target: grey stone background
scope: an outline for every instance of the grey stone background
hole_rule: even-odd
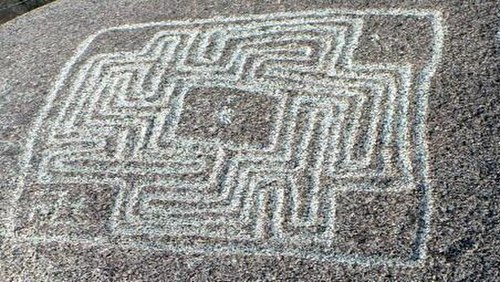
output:
[[[239,15],[326,8],[408,8],[433,9],[442,11],[446,27],[443,58],[434,77],[429,95],[429,110],[427,123],[431,181],[434,201],[432,227],[428,244],[428,258],[422,266],[407,268],[396,268],[384,266],[371,267],[314,261],[284,257],[217,255],[186,255],[115,248],[53,243],[45,245],[28,244],[18,245],[1,244],[0,253],[0,277],[6,281],[60,281],[111,280],[128,281],[159,280],[202,281],[206,280],[263,281],[273,280],[320,281],[339,280],[354,281],[498,281],[500,276],[499,163],[500,159],[499,76],[499,1],[396,1],[390,0],[366,1],[153,1],[117,0],[89,1],[61,0],[0,26],[0,189],[0,219],[3,218],[10,189],[17,170],[17,157],[32,121],[49,91],[61,67],[70,57],[83,38],[102,28],[129,23]]]

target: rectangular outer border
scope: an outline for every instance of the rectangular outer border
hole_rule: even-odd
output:
[[[416,247],[410,260],[391,260],[380,258],[367,258],[354,255],[350,256],[335,255],[331,256],[322,256],[306,255],[295,252],[262,252],[251,255],[270,255],[291,256],[300,258],[367,265],[415,266],[426,259],[426,242],[430,229],[432,204],[431,189],[429,181],[428,152],[426,141],[426,122],[428,103],[428,90],[434,73],[441,58],[444,35],[443,21],[440,12],[428,10],[382,9],[353,10],[345,9],[323,9],[297,12],[273,13],[240,17],[217,17],[209,19],[176,21],[168,21],[125,25],[103,29],[90,36],[79,45],[71,59],[62,68],[54,85],[43,106],[34,121],[24,146],[24,152],[20,160],[20,173],[11,201],[6,233],[6,241],[14,243],[45,243],[52,242],[75,243],[86,245],[103,245],[109,247],[140,248],[161,251],[179,251],[168,244],[161,247],[144,244],[125,242],[119,245],[110,242],[105,238],[96,238],[92,240],[85,240],[70,238],[65,236],[48,238],[40,237],[20,237],[15,234],[16,218],[16,210],[24,189],[24,181],[30,167],[30,161],[33,155],[33,149],[38,132],[42,127],[43,121],[47,116],[58,93],[63,86],[73,66],[82,56],[91,43],[100,35],[110,31],[131,30],[148,27],[202,24],[204,23],[250,21],[294,18],[304,16],[326,16],[334,14],[341,15],[373,15],[402,16],[428,18],[432,26],[433,33],[431,58],[417,78],[418,85],[416,92],[415,141],[416,161],[418,165],[417,186],[422,192],[422,199],[419,204],[420,215],[416,237]],[[208,251],[223,251],[229,254],[250,254],[244,250],[236,250],[229,248],[211,248],[212,250],[203,249],[198,247],[184,247],[182,253],[204,253]]]

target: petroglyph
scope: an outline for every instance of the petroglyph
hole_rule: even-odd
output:
[[[33,126],[22,163],[23,169],[13,206],[9,236],[14,240],[75,241],[93,244],[112,244],[107,240],[134,247],[176,251],[288,255],[314,259],[361,263],[405,264],[419,261],[425,257],[425,239],[429,226],[431,200],[427,178],[425,139],[425,116],[429,83],[440,56],[443,33],[439,13],[434,11],[394,10],[321,10],[317,11],[129,25],[106,29],[86,39],[65,67]],[[336,248],[338,233],[336,229],[337,195],[349,191],[396,194],[417,190],[418,222],[409,256],[366,255],[361,249],[347,253]],[[358,52],[363,40],[381,45],[388,41],[381,32],[370,34],[363,28],[366,20],[385,22],[421,21],[429,27],[429,46],[420,54],[393,61],[379,57],[377,62]],[[37,201],[37,206],[25,205],[29,201]],[[58,197],[41,197],[46,192]],[[389,45],[379,49],[392,51]],[[60,216],[63,208],[67,218]]]

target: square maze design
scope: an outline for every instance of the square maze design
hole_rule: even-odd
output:
[[[115,244],[131,247],[187,253],[210,253],[290,256],[339,262],[373,264],[413,264],[425,259],[425,241],[429,226],[431,203],[425,148],[425,117],[429,84],[440,57],[443,33],[440,15],[434,11],[400,10],[320,10],[316,11],[126,25],[102,30],[86,39],[63,69],[28,138],[8,234],[12,240],[26,240]],[[415,32],[414,36],[403,35],[398,29]],[[420,30],[411,29],[418,22]]]

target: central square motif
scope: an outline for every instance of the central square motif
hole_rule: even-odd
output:
[[[181,116],[175,134],[181,138],[198,140],[202,142],[212,142],[236,149],[241,148],[266,149],[272,145],[272,138],[280,118],[280,107],[284,98],[276,95],[267,95],[257,92],[251,92],[228,88],[193,88],[187,92],[184,98]]]

